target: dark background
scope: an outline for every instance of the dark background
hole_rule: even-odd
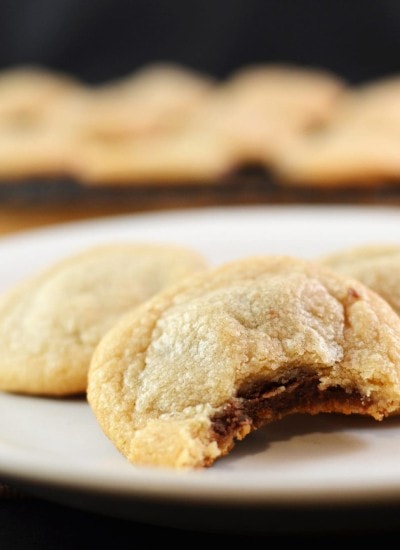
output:
[[[0,68],[27,63],[34,63],[69,72],[87,82],[96,83],[127,74],[136,68],[153,61],[175,61],[218,77],[224,77],[238,67],[257,62],[288,62],[330,69],[353,84],[400,71],[400,0],[168,0],[0,0]]]

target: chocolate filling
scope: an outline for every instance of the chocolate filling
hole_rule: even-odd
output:
[[[238,391],[236,397],[211,418],[214,438],[223,454],[227,454],[233,446],[235,439],[242,439],[250,432],[264,425],[294,413],[301,413],[316,414],[322,412],[336,412],[346,414],[356,413],[365,414],[368,409],[369,401],[357,392],[349,393],[339,386],[331,387],[324,390],[319,389],[319,377],[309,372],[299,376],[299,371],[295,379],[283,382],[257,382]]]

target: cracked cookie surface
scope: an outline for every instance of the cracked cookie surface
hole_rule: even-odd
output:
[[[356,280],[336,273],[316,263],[285,256],[262,256],[237,260],[190,277],[158,294],[119,321],[102,340],[93,355],[88,377],[88,400],[101,428],[122,454],[132,463],[181,469],[211,466],[214,461],[230,452],[236,441],[262,425],[292,413],[308,413],[331,412],[369,415],[380,421],[399,407],[400,399],[400,319],[385,300]]]

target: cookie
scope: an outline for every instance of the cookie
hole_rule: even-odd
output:
[[[74,153],[69,164],[71,172],[77,180],[84,184],[121,186],[128,185],[162,185],[215,184],[235,169],[235,158],[233,150],[228,141],[209,131],[199,131],[190,127],[168,132],[161,132],[155,135],[132,138],[89,138],[75,142]]]
[[[26,121],[28,122],[47,108],[51,102],[80,87],[81,85],[78,81],[69,75],[42,67],[26,65],[2,70],[0,74],[0,121],[11,118],[22,124]]]
[[[359,127],[361,130],[380,133],[383,132],[389,135],[400,135],[400,78],[397,74],[389,77],[374,80],[352,88],[346,93],[338,104],[338,108],[332,120],[336,127],[347,125],[345,126]]]
[[[393,135],[362,130],[360,127],[328,128],[322,131],[303,136],[292,142],[289,147],[278,152],[271,163],[272,169],[277,182],[281,185],[296,187],[312,187],[322,189],[355,188],[359,189],[368,188],[374,188],[387,185],[396,185],[400,180],[400,135],[397,139]]]
[[[83,116],[83,131],[89,135],[104,137],[139,136],[170,127],[176,125],[201,103],[214,88],[215,84],[212,78],[174,63],[152,63],[118,80],[99,85],[92,90],[91,100]]]
[[[399,184],[400,178],[400,77],[392,77],[367,83],[363,85],[349,88],[336,103],[330,118],[320,131],[312,131],[301,136],[290,144],[286,149],[282,148],[274,158],[272,167],[277,179],[281,184],[294,186],[328,188],[368,188]]]
[[[32,67],[26,67],[7,71],[0,74],[0,179],[4,181],[20,179],[52,178],[69,175],[70,158],[72,157],[71,146],[74,142],[79,116],[76,99],[87,94],[85,87],[64,75]]]
[[[282,64],[261,64],[242,68],[234,73],[201,105],[197,114],[197,126],[205,125],[218,131],[231,141],[236,147],[238,161],[245,163],[257,163],[268,164],[281,149],[286,149],[291,143],[294,137],[327,122],[336,103],[346,88],[344,82],[334,75],[325,71]]]
[[[88,401],[104,433],[131,464],[181,469],[192,469],[210,466],[218,459],[231,451],[235,443],[259,427],[292,413],[316,414],[322,412],[369,415],[379,421],[398,408],[400,401],[400,319],[385,300],[356,280],[337,273],[317,263],[284,256],[260,257],[239,259],[190,277],[155,296],[121,319],[101,340],[92,357],[88,380]]]
[[[318,260],[333,269],[342,273],[356,278],[382,296],[400,316],[400,246],[393,244],[364,244],[347,248],[322,257]]]
[[[163,288],[190,274],[206,267],[205,259],[195,251],[178,246],[163,244],[111,243],[90,248],[63,259],[5,292],[0,299],[0,346],[2,350],[0,361],[0,390],[29,394],[61,396],[86,392],[87,373],[92,353],[97,343],[123,313],[139,304]]]
[[[228,82],[230,89],[240,96],[250,99],[259,105],[271,106],[289,116],[293,113],[304,116],[308,120],[319,122],[329,119],[333,109],[347,88],[347,84],[335,74],[322,69],[285,64],[260,64],[246,67],[239,70],[232,75]]]
[[[70,151],[71,143],[70,136],[62,129],[58,130],[50,125],[43,119],[37,119],[29,123],[0,125],[0,180],[7,181],[42,178],[53,178],[68,175],[70,171],[71,157]]]

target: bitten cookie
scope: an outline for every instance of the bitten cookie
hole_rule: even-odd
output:
[[[350,247],[320,258],[321,262],[334,269],[345,274],[356,278],[382,296],[400,316],[400,246],[393,244],[364,244],[358,246]]]
[[[88,378],[88,400],[100,426],[119,451],[133,464],[185,469],[206,467],[231,451],[235,442],[259,427],[292,413],[316,414],[322,412],[369,415],[379,421],[398,408],[400,401],[400,318],[382,298],[356,280],[345,277],[318,264],[294,258],[277,256],[245,258],[197,274],[160,293],[120,320],[102,340],[93,355]]]
[[[163,244],[146,244],[116,243],[92,247],[62,260],[29,279],[18,284],[0,297],[0,390],[21,393],[66,396],[64,395],[86,392],[87,374],[92,353],[98,342],[123,313],[147,299],[163,288],[192,273],[206,268],[206,260],[195,251],[178,246]]]

